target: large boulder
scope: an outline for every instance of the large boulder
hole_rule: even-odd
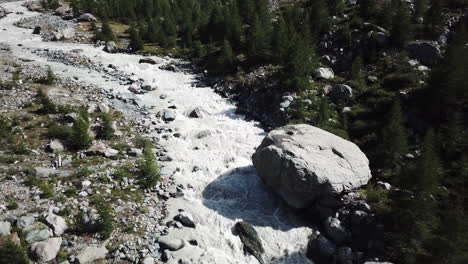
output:
[[[234,234],[239,236],[244,246],[244,253],[247,253],[255,257],[260,263],[264,263],[262,256],[264,249],[261,241],[255,229],[248,222],[242,221],[235,224],[234,229]]]
[[[367,183],[371,177],[368,160],[366,156],[355,144],[323,130],[309,125],[300,124],[282,127],[271,131],[265,138],[252,157],[254,165],[260,178],[288,203],[291,207],[300,209],[309,207],[318,197],[329,195],[333,196],[340,193],[358,188]]]
[[[431,66],[437,63],[442,57],[442,53],[438,46],[435,42],[425,41],[419,41],[410,43],[406,46],[406,50],[407,50],[411,58],[416,59],[423,64]]]
[[[39,242],[47,240],[50,236],[50,234],[48,229],[35,229],[28,232],[25,239],[27,242],[31,244],[35,242]]]
[[[6,236],[10,235],[11,228],[11,224],[8,222],[0,221],[0,236]]]
[[[329,94],[333,100],[338,101],[345,101],[350,100],[353,96],[353,91],[351,87],[345,84],[337,84],[333,86],[330,91]]]
[[[167,249],[171,251],[175,251],[179,250],[185,246],[185,244],[183,240],[176,238],[172,238],[168,236],[160,236],[162,237],[158,237],[157,241],[162,250]]]
[[[37,242],[33,243],[31,246],[31,252],[34,258],[37,262],[42,263],[50,261],[56,258],[57,255],[60,249],[61,244],[62,242],[62,238],[60,237],[54,237],[56,238],[51,238],[45,241]]]

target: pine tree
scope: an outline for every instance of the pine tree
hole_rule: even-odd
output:
[[[289,49],[290,42],[289,35],[285,20],[284,20],[283,16],[280,16],[277,21],[274,27],[272,42],[272,51],[275,56],[280,62],[284,61],[286,54]]]
[[[338,15],[343,13],[345,5],[343,0],[328,0],[328,4],[330,12],[333,15]]]
[[[390,33],[391,42],[398,47],[403,47],[406,42],[410,40],[412,36],[412,32],[410,20],[410,17],[406,8],[402,3],[400,5],[392,19],[392,23]]]
[[[72,133],[71,144],[74,148],[78,150],[82,150],[87,148],[91,146],[92,140],[91,136],[89,134],[89,123],[82,117],[78,117],[75,121],[72,128]]]
[[[427,0],[415,0],[414,3],[414,14],[415,18],[417,18],[424,17],[424,16],[426,13],[428,6]]]
[[[425,19],[424,20],[427,27],[427,31],[429,36],[435,38],[437,38],[442,32],[444,24],[444,19],[442,11],[442,5],[440,0],[431,0],[430,7],[427,11],[425,15]]]
[[[102,39],[101,40],[107,41],[111,41],[115,39],[114,34],[111,27],[110,26],[107,20],[103,22],[101,31],[101,35]]]
[[[401,157],[406,153],[407,149],[407,139],[405,129],[403,125],[403,120],[401,106],[399,100],[395,99],[391,108],[386,117],[386,122],[383,128],[381,133],[382,143],[381,149],[383,156],[382,161],[385,167],[389,169],[393,173],[399,174],[401,168],[402,162]]]
[[[115,132],[112,125],[112,116],[109,114],[102,114],[101,119],[102,117],[102,124],[100,134],[100,138],[105,140],[109,140],[113,138],[114,136],[114,132]]]
[[[421,152],[421,156],[418,162],[418,168],[416,172],[415,179],[416,181],[414,187],[420,192],[430,193],[431,194],[435,192],[439,184],[440,180],[440,176],[441,170],[439,158],[435,148],[435,135],[432,129],[426,135],[423,143]]]
[[[230,44],[228,40],[225,39],[223,43],[223,47],[221,51],[220,57],[218,59],[218,64],[225,70],[227,70],[231,68],[233,64],[234,60],[234,57],[232,49]]]
[[[138,51],[143,50],[144,46],[143,40],[142,39],[138,31],[132,26],[130,29],[130,46],[131,50],[135,52]]]

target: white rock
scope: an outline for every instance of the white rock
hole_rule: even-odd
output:
[[[65,219],[60,216],[53,214],[54,213],[49,213],[49,214],[46,218],[46,222],[52,227],[53,231],[56,236],[60,236],[66,231],[68,227],[66,222]]]
[[[322,68],[318,68],[315,72],[317,78],[326,79],[331,79],[335,77],[334,74],[333,70],[330,68],[320,67]]]
[[[6,236],[10,235],[11,225],[9,222],[0,221],[0,236]]]
[[[43,262],[47,262],[51,260],[55,259],[60,249],[61,244],[62,242],[62,238],[60,237],[54,237],[56,238],[51,238],[45,241],[37,242],[33,243],[31,246],[31,251],[36,260],[40,263]]]

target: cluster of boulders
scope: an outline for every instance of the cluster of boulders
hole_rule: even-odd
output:
[[[362,151],[354,144],[330,133],[315,127],[307,125],[292,125],[272,130],[265,138],[252,157],[254,165],[260,178],[292,208],[301,210],[316,223],[320,225],[323,232],[311,237],[306,255],[318,264],[336,263],[341,264],[361,263],[372,258],[374,254],[383,250],[381,242],[381,230],[377,229],[371,208],[355,190],[366,184],[371,178],[368,160]]]

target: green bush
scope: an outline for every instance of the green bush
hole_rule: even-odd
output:
[[[114,225],[114,218],[113,211],[111,207],[108,202],[105,201],[103,197],[100,196],[93,199],[93,203],[99,215],[99,219],[97,227],[97,230],[101,236],[102,239],[106,239],[109,238],[113,231]]]
[[[15,201],[10,201],[7,206],[7,209],[10,210],[14,210],[19,208],[19,204]]]
[[[55,192],[53,186],[54,185],[47,182],[42,182],[38,184],[38,186],[41,192],[42,192],[40,196],[43,200],[45,198],[50,198],[54,196]]]
[[[3,242],[0,246],[0,264],[29,264],[30,262],[27,256],[27,254],[26,250],[22,247],[16,244],[10,240],[7,240],[3,245]]]
[[[48,85],[52,85],[57,79],[57,78],[54,73],[50,67],[48,67],[47,71],[46,76],[44,76],[36,80],[36,82],[41,84]]]
[[[39,89],[36,95],[36,102],[42,106],[39,112],[43,113],[44,114],[54,114],[58,112],[58,108],[56,104],[50,100],[50,99],[42,89]]]
[[[144,153],[144,160],[141,162],[140,167],[140,183],[142,187],[147,189],[152,187],[156,185],[156,184],[160,179],[160,174],[159,167],[155,158],[154,153],[153,155],[151,144],[146,144],[143,151]]]

